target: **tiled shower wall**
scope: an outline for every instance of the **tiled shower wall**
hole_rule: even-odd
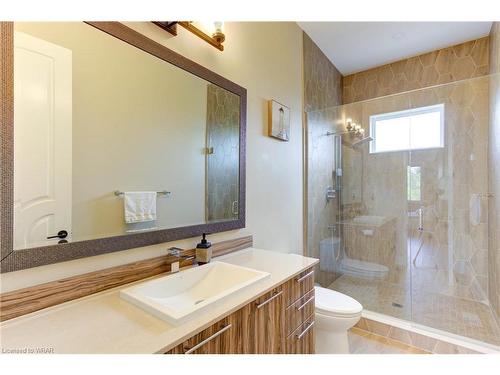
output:
[[[427,87],[480,76],[488,75],[488,36],[454,46],[416,56],[353,74],[344,77],[343,84],[343,100],[344,104]]]
[[[319,258],[319,240],[338,235],[327,225],[341,219],[345,228],[354,215],[379,215],[393,218],[382,225],[396,233],[391,256],[385,256],[390,270],[381,290],[390,292],[390,298],[386,302],[381,294],[376,297],[379,304],[386,304],[398,299],[411,310],[401,318],[487,341],[482,334],[474,336],[469,330],[479,331],[475,325],[464,322],[477,316],[487,331],[490,318],[483,320],[482,312],[492,318],[488,305],[476,301],[490,303],[500,314],[500,230],[498,214],[500,210],[500,173],[495,161],[500,160],[500,80],[496,77],[488,77],[489,72],[500,74],[500,26],[495,22],[490,36],[343,77],[343,105],[334,107],[326,103],[325,96],[314,92],[316,87],[324,88],[305,74],[305,107],[308,119],[308,205],[308,249],[310,255]],[[446,146],[442,149],[405,153],[369,154],[367,144],[350,151],[343,146],[344,186],[340,218],[337,199],[331,207],[326,204],[324,187],[333,182],[332,173],[334,165],[333,144],[325,135],[326,131],[340,130],[349,116],[369,133],[369,115],[445,102],[446,114]],[[419,245],[416,228],[418,219],[408,216],[407,212],[413,210],[406,197],[407,165],[422,166],[422,204],[431,209],[424,210],[426,256],[418,257],[418,265],[408,269]],[[479,223],[474,223],[468,210],[472,194],[480,194],[482,211]],[[310,40],[304,35],[304,71],[317,67],[307,47]],[[320,271],[318,281],[325,287],[339,275]],[[450,302],[468,304],[474,308],[466,309],[461,305],[453,310],[446,304]],[[355,188],[354,199],[344,199]],[[336,280],[349,284],[351,277]],[[353,286],[348,284],[345,291],[348,295]],[[365,285],[361,290],[370,289],[374,285]],[[490,191],[495,198],[486,198]],[[382,309],[382,313],[393,314]]]
[[[238,96],[214,84],[208,84],[207,89],[207,152],[206,165],[206,222],[235,219],[237,216],[238,209],[237,204],[239,188],[239,122],[240,100]]]
[[[367,146],[360,147],[363,162],[362,189],[363,197],[358,214],[379,215],[396,218],[393,222],[396,230],[395,255],[390,277],[391,282],[399,284],[408,282],[407,265],[407,238],[416,235],[413,221],[407,218],[406,212],[411,209],[406,200],[406,165],[421,166],[423,171],[423,205],[433,209],[426,210],[424,219],[430,232],[426,234],[426,242],[436,249],[435,260],[440,272],[431,278],[415,273],[413,284],[423,290],[429,288],[447,295],[481,301],[488,300],[488,241],[487,215],[483,215],[479,224],[471,227],[468,215],[468,204],[471,194],[483,194],[482,203],[486,207],[487,181],[487,165],[488,91],[487,78],[472,80],[468,82],[425,88],[486,75],[489,70],[489,38],[485,37],[343,77],[343,93],[344,105],[340,118],[351,118],[364,127],[368,135],[369,115],[441,103],[446,103],[447,135],[448,143],[443,150],[422,152],[369,155]],[[447,213],[449,202],[453,208],[453,222],[448,222]],[[442,183],[448,177],[451,183],[443,189]],[[444,171],[450,174],[440,180],[438,175]],[[389,96],[409,90],[416,90],[403,95]],[[451,225],[453,236],[448,239],[448,230]],[[371,98],[376,100],[359,103],[355,102]]]
[[[433,90],[416,91],[410,95],[382,98],[366,105],[364,109],[356,103],[332,109],[342,96],[344,104],[486,75],[489,70],[489,37],[482,38],[396,62],[341,78],[340,74],[308,36],[304,33],[304,68],[305,112],[329,108],[322,111],[308,113],[308,220],[308,244],[309,254],[319,258],[319,241],[330,236],[339,236],[327,225],[337,220],[338,200],[325,203],[325,188],[333,184],[332,172],[334,167],[333,140],[323,135],[328,131],[341,129],[345,118],[350,117],[364,126],[367,135],[369,131],[367,126],[369,114],[394,111],[436,103],[440,100],[448,103],[448,116],[453,120],[454,136],[466,134],[463,138],[457,136],[457,151],[453,155],[464,155],[476,152],[476,160],[463,166],[469,173],[463,179],[470,178],[472,172],[476,179],[474,185],[459,178],[453,180],[459,185],[451,187],[463,194],[467,190],[455,213],[458,220],[454,243],[457,247],[454,256],[453,270],[446,268],[445,274],[439,276],[444,286],[450,283],[445,280],[449,271],[455,275],[456,287],[446,289],[446,294],[483,301],[488,294],[487,246],[485,242],[487,238],[486,221],[473,228],[464,228],[467,212],[466,204],[472,191],[484,193],[486,176],[484,168],[471,168],[472,164],[485,166],[485,134],[486,124],[484,115],[486,93],[483,81],[476,81],[469,84]],[[350,153],[344,152],[343,166],[349,164],[349,156],[362,154],[362,186],[363,200],[356,205],[349,204],[343,209],[342,220],[357,214],[376,214],[399,218],[393,223],[396,227],[394,266],[391,280],[397,283],[409,282],[405,269],[407,264],[406,227],[411,228],[406,219],[407,203],[405,199],[406,167],[409,163],[408,156],[393,154],[368,161],[367,147],[363,146],[358,151]],[[440,222],[438,214],[431,241],[439,248],[448,247],[446,236],[448,224],[444,218]],[[414,153],[414,160],[427,165],[430,178],[434,178],[430,167],[441,158],[437,155],[420,155]],[[427,197],[439,190],[437,184],[427,183]],[[401,202],[380,200],[384,196],[402,196]],[[442,210],[447,200],[434,199],[432,203]],[[392,165],[390,173],[380,173],[380,168]],[[320,282],[329,282],[333,275],[322,277],[320,272]],[[338,94],[337,84],[343,81],[342,95]],[[465,133],[456,133],[461,125]],[[458,227],[467,231],[459,235]],[[347,212],[355,206],[356,212]],[[438,257],[447,257],[442,251]]]
[[[326,132],[333,130],[333,119],[320,114],[319,118],[313,115],[307,117],[307,141],[306,145],[307,167],[306,174],[307,226],[306,246],[309,256],[319,258],[319,243],[321,239],[331,236],[331,229],[328,228],[334,221],[338,207],[337,200],[326,202],[325,195],[326,188],[333,185],[333,138],[325,136]],[[303,33],[304,81],[304,111],[309,112],[340,105],[342,101],[342,75],[307,35]],[[318,271],[317,276],[318,280],[321,284],[331,282],[334,275],[328,272]]]
[[[360,210],[354,215],[373,215],[389,218],[384,227],[392,226],[395,233],[395,246],[382,245],[392,254],[380,253],[378,262],[389,267],[388,282],[409,292],[410,284],[415,293],[433,292],[476,301],[486,301],[488,294],[488,238],[486,206],[487,178],[488,77],[481,77],[472,80],[459,82],[342,106],[335,110],[343,118],[351,118],[369,133],[369,119],[371,115],[398,111],[441,103],[445,103],[445,147],[435,150],[370,154],[368,144],[358,148],[362,165]],[[407,213],[420,207],[424,207],[425,246],[431,249],[432,259],[426,259],[426,264],[412,270],[412,283],[407,267],[409,255],[414,258],[418,245],[417,218],[408,217]],[[421,200],[416,207],[411,207],[407,199],[407,166],[418,166],[422,169]],[[479,223],[472,224],[469,214],[469,199],[474,194],[480,194],[483,208]],[[350,231],[350,207],[343,207],[344,231]],[[376,241],[378,231],[387,230],[382,227],[374,228],[371,240]],[[416,240],[412,244],[414,254],[408,254],[408,238]],[[347,254],[355,254],[357,249],[346,249]],[[351,193],[344,188],[344,195]],[[362,236],[359,230],[355,236]],[[346,159],[351,154],[343,154]],[[377,259],[366,259],[373,262]]]
[[[303,47],[304,69],[304,109],[306,112],[313,111],[335,106],[342,104],[342,75],[311,39],[303,32]]]
[[[499,215],[500,211],[500,170],[498,166],[498,161],[500,161],[500,84],[498,76],[500,73],[500,23],[494,21],[490,35],[490,72],[492,75],[490,78],[490,116],[489,139],[489,191],[494,195],[489,200],[489,252],[488,256],[490,277],[489,282],[489,299],[497,315],[497,320],[499,320],[500,314],[500,219]]]

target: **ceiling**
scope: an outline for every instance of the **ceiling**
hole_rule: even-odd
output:
[[[489,34],[492,22],[297,22],[300,26],[318,46],[343,75],[346,75],[406,58],[482,37]]]

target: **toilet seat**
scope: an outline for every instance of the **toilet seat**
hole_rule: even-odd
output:
[[[347,318],[359,316],[363,309],[362,305],[354,299],[342,293],[326,288],[315,286],[315,308],[317,313],[328,316],[335,317]]]

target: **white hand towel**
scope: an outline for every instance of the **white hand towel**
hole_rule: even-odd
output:
[[[156,202],[157,192],[145,191],[143,192],[124,192],[124,214],[126,223],[132,223],[153,221],[156,220]]]

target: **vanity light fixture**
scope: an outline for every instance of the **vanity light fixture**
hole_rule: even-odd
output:
[[[331,131],[326,132],[327,137],[328,136],[335,135],[340,135],[349,134],[353,135],[358,138],[363,138],[365,131],[360,124],[355,123],[351,118],[346,118],[345,121],[345,130],[342,130],[334,132],[329,132]]]
[[[225,50],[224,49],[223,43],[225,40],[225,35],[223,32],[223,21],[214,21],[213,26],[214,30],[210,36],[200,28],[195,25],[193,21],[153,21],[153,23],[174,36],[178,35],[177,34],[177,25],[181,26],[203,40],[221,51]]]
[[[351,118],[348,118],[345,120],[346,124],[346,129],[348,133],[355,133],[353,134],[357,137],[361,137],[361,139],[364,135],[365,131],[360,124],[355,123]]]
[[[351,118],[347,118],[346,121],[346,127],[347,131],[351,131],[352,127],[353,128],[352,124],[353,126],[352,120]]]

